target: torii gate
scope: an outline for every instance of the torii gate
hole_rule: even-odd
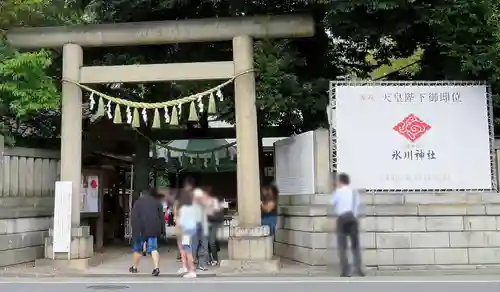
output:
[[[38,48],[63,48],[63,79],[75,81],[84,84],[106,83],[147,82],[186,80],[228,79],[241,72],[253,69],[253,38],[284,38],[309,37],[314,35],[314,22],[311,16],[303,15],[282,15],[166,21],[55,27],[15,28],[10,30],[7,35],[8,40],[14,47],[31,49]],[[260,189],[256,106],[255,73],[239,75],[235,80],[235,104],[237,151],[237,178],[238,218],[239,226],[232,229],[229,248],[231,260],[270,260],[272,256],[272,241],[266,228],[260,228]],[[233,61],[167,64],[115,66],[83,66],[83,47],[99,47],[149,45],[173,43],[208,42],[233,40]],[[80,227],[80,211],[79,200],[82,169],[82,91],[80,87],[70,82],[64,82],[62,88],[61,171],[61,181],[69,181],[73,182],[72,193],[72,248],[76,244],[81,252],[71,252],[62,258],[85,259],[93,254],[93,244],[84,238],[91,238],[88,229]]]

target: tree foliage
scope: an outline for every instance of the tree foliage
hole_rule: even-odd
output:
[[[315,6],[316,12],[306,2],[274,1],[174,1],[154,1],[146,0],[124,1],[116,0],[112,1],[96,0],[91,3],[96,22],[121,22],[167,20],[191,18],[217,17],[262,14],[279,14],[291,12],[312,12],[317,20],[317,33],[315,37],[301,40],[262,40],[255,43],[255,61],[257,80],[257,94],[261,125],[277,125],[286,126],[292,131],[299,131],[326,123],[325,109],[328,98],[328,79],[348,73],[350,64],[343,57],[356,51],[349,49],[345,51],[334,50],[345,45],[331,43],[322,24],[324,5]],[[94,62],[110,64],[151,63],[165,63],[226,60],[232,59],[231,44],[227,42],[210,44],[182,44],[137,48],[96,50]],[[177,82],[170,84],[152,84],[147,86],[131,85],[120,88],[115,94],[134,98],[134,93],[141,93],[138,98],[149,100],[172,98],[198,91],[214,85],[214,83],[194,83]],[[234,121],[234,101],[232,89],[228,87],[225,94],[231,98],[226,98],[224,104],[220,105],[221,118],[228,121]]]
[[[34,113],[41,109],[57,107],[59,98],[57,89],[52,81],[52,77],[46,74],[46,70],[50,65],[52,60],[50,53],[46,51],[30,52],[20,52],[10,47],[4,40],[0,45],[0,96],[3,108],[19,117]],[[27,19],[36,19],[44,5],[43,0],[7,0],[0,3],[0,29],[4,32],[9,27],[25,23]]]
[[[368,1],[343,1],[340,5],[331,4],[338,8],[330,11],[327,17],[329,23],[352,22],[352,34],[346,34],[336,30],[338,37],[357,43],[366,43],[366,52],[373,53],[373,59],[377,65],[382,67],[395,61],[405,63],[409,58],[419,62],[407,72],[397,72],[400,74],[392,74],[386,79],[433,80],[484,80],[491,84],[494,96],[495,115],[500,115],[498,94],[500,90],[500,63],[499,36],[500,28],[499,15],[500,0],[480,0],[476,1],[460,0],[415,0],[402,2],[394,0],[372,0]],[[415,51],[420,57],[416,58]]]
[[[0,133],[10,138],[17,135],[29,135],[39,131],[43,125],[39,123],[37,116],[49,113],[53,116],[52,111],[59,111],[60,101],[60,89],[51,68],[55,55],[50,51],[46,50],[30,51],[21,51],[11,47],[5,40],[5,31],[11,27],[20,26],[55,25],[79,22],[81,12],[73,6],[75,2],[60,0],[5,0],[0,2],[0,31],[1,35],[0,44]],[[53,126],[49,125],[50,130],[42,133],[52,133]]]
[[[208,0],[158,1],[144,0],[124,1],[116,0],[106,1],[93,1],[96,12],[96,20],[100,22],[119,22],[265,14],[278,14],[294,12],[303,12],[312,14],[316,21],[316,34],[313,38],[282,41],[263,40],[255,44],[255,62],[257,70],[257,93],[262,125],[278,124],[289,127],[294,131],[306,130],[325,124],[326,116],[324,111],[328,101],[328,80],[352,78],[371,78],[417,80],[486,80],[492,83],[494,92],[500,90],[498,86],[498,31],[498,0],[481,0],[477,1],[459,0],[415,0],[407,1],[385,0],[345,1],[294,1],[260,0],[246,1]],[[167,62],[210,60],[230,57],[228,45],[216,45],[204,46],[197,44],[156,47],[147,52],[142,48],[139,54],[153,61],[151,57],[161,51],[170,53],[160,53]],[[233,120],[231,98],[228,102],[224,107],[230,111],[223,118]],[[175,87],[175,96],[195,87],[187,86]],[[152,95],[145,94],[143,98],[150,99]]]
[[[113,23],[264,14],[309,13],[315,18],[316,34],[313,38],[286,40],[261,40],[255,43],[255,61],[257,80],[257,103],[261,125],[280,125],[293,131],[308,130],[326,124],[325,108],[328,102],[328,80],[356,78],[399,80],[486,80],[491,83],[495,94],[500,91],[500,63],[499,57],[500,41],[499,0],[416,0],[308,1],[256,0],[249,1],[209,0],[97,0],[70,3],[71,8],[63,9],[57,5],[48,12],[46,3],[59,0],[5,0],[15,12],[2,18],[6,6],[0,6],[0,18],[9,20],[0,22],[2,28],[11,25],[28,25],[26,15],[35,15],[36,22],[55,23],[80,23],[84,14],[86,20],[98,23]],[[85,52],[86,64],[144,64],[228,60],[232,58],[230,42],[209,44],[179,44],[141,47],[92,49]],[[103,84],[103,89],[125,98],[152,101],[171,99],[211,87],[216,83],[175,82],[159,84],[126,84],[115,90]],[[24,115],[44,107],[53,108],[58,102],[48,98],[51,91],[49,76],[42,76],[37,83],[27,82],[19,94],[10,87],[10,94],[5,94],[6,102],[14,113]],[[14,72],[17,65],[27,66],[27,71],[42,74],[50,63],[47,53],[16,53],[10,57],[19,61],[10,63],[10,75],[3,77],[17,82]],[[223,120],[234,121],[233,98],[227,98],[220,106]],[[229,87],[225,94],[232,97],[232,91]],[[27,106],[30,98],[37,104]],[[37,5],[42,5],[43,9],[32,9]],[[21,63],[21,55],[29,60]]]
[[[8,105],[8,110],[20,118],[26,117],[34,114],[42,110],[53,109],[58,108],[60,101],[60,91],[56,87],[52,77],[47,74],[47,70],[50,66],[52,62],[52,56],[48,51],[42,50],[35,52],[21,52],[15,51],[10,54],[3,55],[3,59],[0,63],[0,93],[2,104]]]

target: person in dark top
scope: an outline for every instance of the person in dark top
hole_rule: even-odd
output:
[[[274,237],[277,223],[277,208],[278,190],[276,186],[272,185],[269,185],[262,188],[261,207],[261,224],[264,226],[269,226],[270,231],[270,235]]]
[[[166,192],[165,190],[161,191],[159,190],[155,190],[152,196],[157,199],[163,210],[163,202],[165,198],[166,194],[164,193]],[[143,244],[143,251],[142,255],[147,257],[148,253],[151,254],[151,252],[148,252],[148,242],[146,238],[145,237]],[[163,215],[165,215],[164,213],[163,211]]]
[[[163,216],[163,209],[158,200],[158,195],[155,190],[151,189],[142,191],[140,198],[135,202],[131,212],[132,242],[133,240],[133,266],[128,269],[132,273],[137,273],[137,269],[144,247],[144,242],[146,242],[147,248],[147,252],[152,256],[154,267],[151,275],[156,276],[160,275],[159,264],[158,238],[165,233],[165,226]]]
[[[220,198],[211,194],[211,189],[207,188],[206,192],[211,198],[211,208],[213,211],[207,216],[208,226],[208,249],[210,260],[209,265],[215,266],[219,264],[219,260],[218,256],[219,250],[219,242],[217,236],[219,230],[223,227],[224,223],[225,213],[224,215],[225,210],[222,205]]]

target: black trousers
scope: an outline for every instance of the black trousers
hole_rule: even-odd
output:
[[[217,234],[219,229],[223,227],[223,223],[211,223],[209,227],[209,229],[208,244],[210,257],[212,261],[219,261],[218,254],[220,250],[220,244],[218,239],[217,238]]]
[[[358,220],[354,217],[352,213],[342,215],[337,218],[337,246],[339,259],[341,267],[341,272],[344,276],[350,274],[350,268],[347,255],[348,243],[348,238],[351,243],[351,249],[353,257],[353,262],[354,268],[356,273],[362,274],[362,263],[360,247],[359,236],[359,225]]]

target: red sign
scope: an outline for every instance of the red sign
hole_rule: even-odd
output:
[[[96,180],[92,180],[90,186],[91,184],[91,186],[93,189],[97,188],[97,184]]]
[[[392,128],[397,132],[403,136],[410,141],[414,142],[424,135],[428,131],[431,129],[431,126],[426,123],[418,117],[412,113],[411,113],[395,126]]]

